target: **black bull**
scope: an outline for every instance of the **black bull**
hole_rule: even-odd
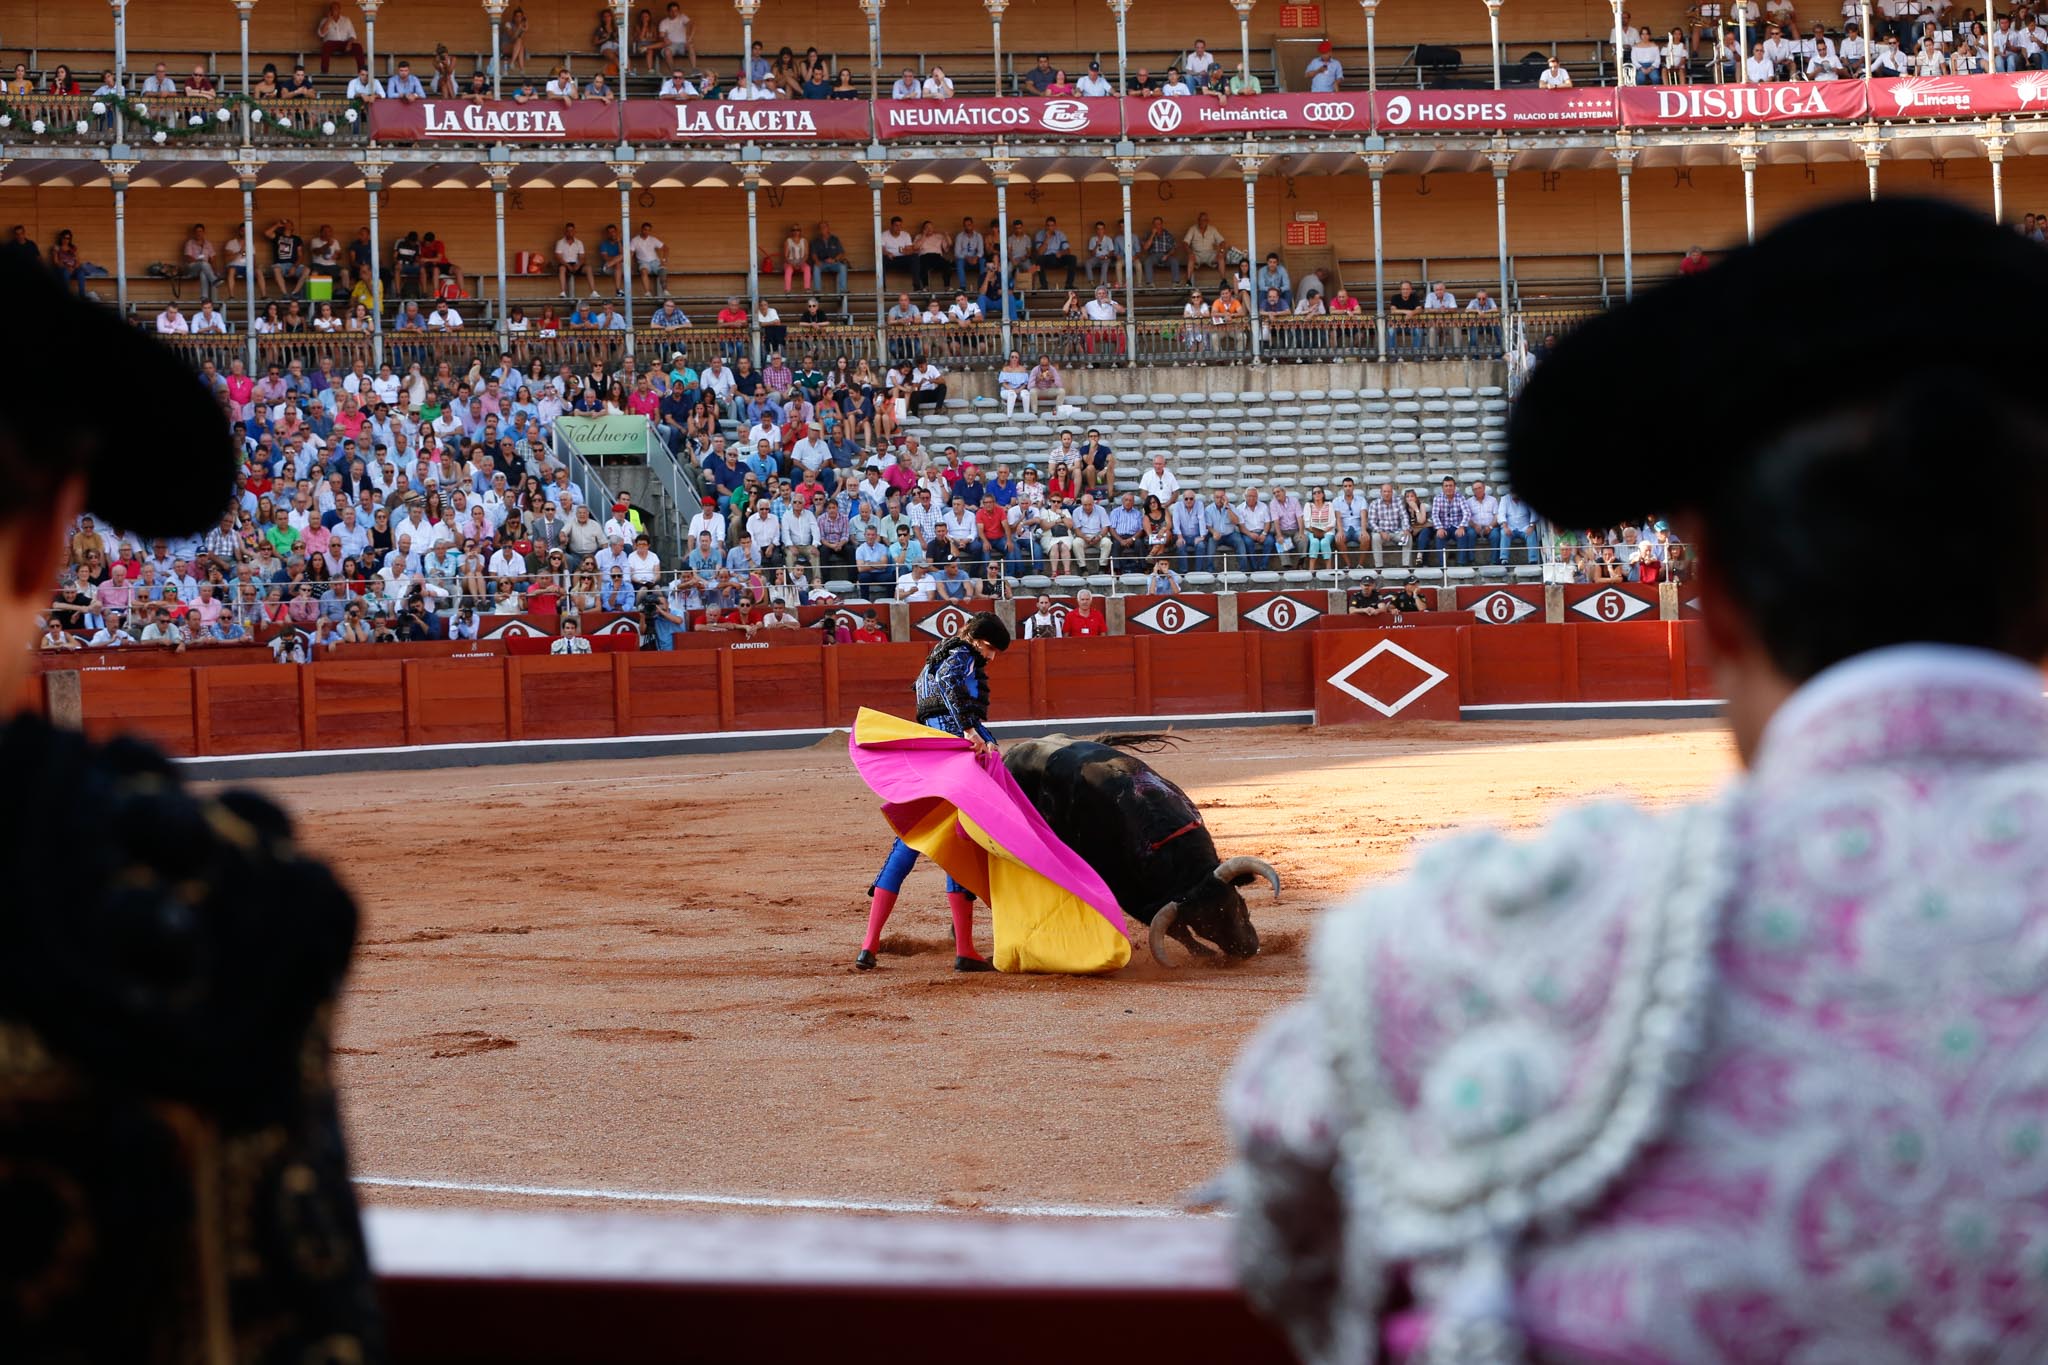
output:
[[[1196,955],[1209,955],[1196,934],[1233,958],[1256,954],[1260,944],[1239,888],[1263,876],[1271,882],[1277,899],[1280,877],[1266,862],[1248,856],[1222,860],[1196,806],[1186,793],[1123,748],[1156,742],[1156,736],[1104,736],[1101,742],[1056,735],[1019,743],[1005,750],[1006,768],[1055,833],[1102,877],[1126,914],[1150,926],[1150,951],[1162,964],[1171,965],[1162,941],[1170,936]]]

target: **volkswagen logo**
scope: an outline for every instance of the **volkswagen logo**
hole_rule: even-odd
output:
[[[1053,132],[1070,134],[1083,132],[1089,121],[1089,113],[1086,105],[1078,100],[1066,99],[1053,99],[1044,104],[1041,113],[1041,121],[1046,129]]]
[[[1340,124],[1351,120],[1355,113],[1355,106],[1349,101],[1310,103],[1305,108],[1305,117],[1309,122],[1319,123]]]
[[[1150,102],[1147,112],[1147,121],[1153,129],[1162,133],[1171,133],[1181,125],[1183,114],[1177,99],[1161,98]]]
[[[1405,124],[1412,116],[1412,104],[1410,98],[1404,95],[1395,95],[1385,103],[1382,115],[1384,122],[1389,125],[1398,126]]]

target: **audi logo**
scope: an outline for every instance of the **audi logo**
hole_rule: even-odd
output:
[[[1395,95],[1385,104],[1382,114],[1385,123],[1396,126],[1405,124],[1412,115],[1412,103],[1409,97],[1402,95]]]
[[[1348,101],[1307,104],[1305,111],[1305,117],[1308,121],[1320,123],[1340,123],[1350,120],[1355,116],[1355,105]]]
[[[1162,133],[1171,133],[1181,125],[1183,116],[1179,103],[1173,99],[1155,99],[1148,105],[1147,120],[1152,128]]]

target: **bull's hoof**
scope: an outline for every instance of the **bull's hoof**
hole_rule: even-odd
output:
[[[853,961],[856,968],[864,971],[874,969],[877,964],[876,954],[869,950],[861,950]]]
[[[997,969],[990,962],[976,957],[956,956],[954,966],[955,972],[992,972]]]

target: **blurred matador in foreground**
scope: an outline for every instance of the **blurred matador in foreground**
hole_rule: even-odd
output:
[[[385,1356],[329,1071],[329,1023],[357,925],[353,903],[325,868],[297,853],[285,815],[246,792],[195,799],[162,755],[132,740],[95,744],[31,715],[16,715],[0,731],[0,1361],[151,1365],[190,1362],[374,1362]],[[197,535],[216,523],[233,494],[237,462],[221,407],[180,359],[100,306],[70,298],[33,262],[0,252],[0,296],[32,324],[0,333],[0,667],[0,698],[22,698],[36,629],[78,513],[90,509],[103,525],[144,537]]]
[[[1242,1056],[1223,1097],[1237,1162],[1228,1178],[1245,1286],[1311,1361],[1830,1363],[2048,1361],[2048,703],[2048,393],[2032,331],[2048,307],[2048,250],[1975,214],[1926,202],[1890,200],[1824,209],[1589,324],[1563,342],[1527,383],[1510,425],[1510,484],[1557,526],[1606,528],[1654,511],[1697,548],[1699,610],[1743,773],[1713,800],[1666,811],[1615,803],[1571,810],[1529,840],[1467,835],[1425,851],[1407,876],[1366,889],[1318,929],[1308,998],[1268,1023]],[[1614,395],[1677,391],[1759,356],[1798,391],[1649,434],[1615,417]],[[1967,537],[1939,537],[1941,499],[1964,493],[1982,506]],[[1926,559],[1969,557],[1961,592]],[[1891,555],[1915,561],[1904,574],[1873,572]]]

